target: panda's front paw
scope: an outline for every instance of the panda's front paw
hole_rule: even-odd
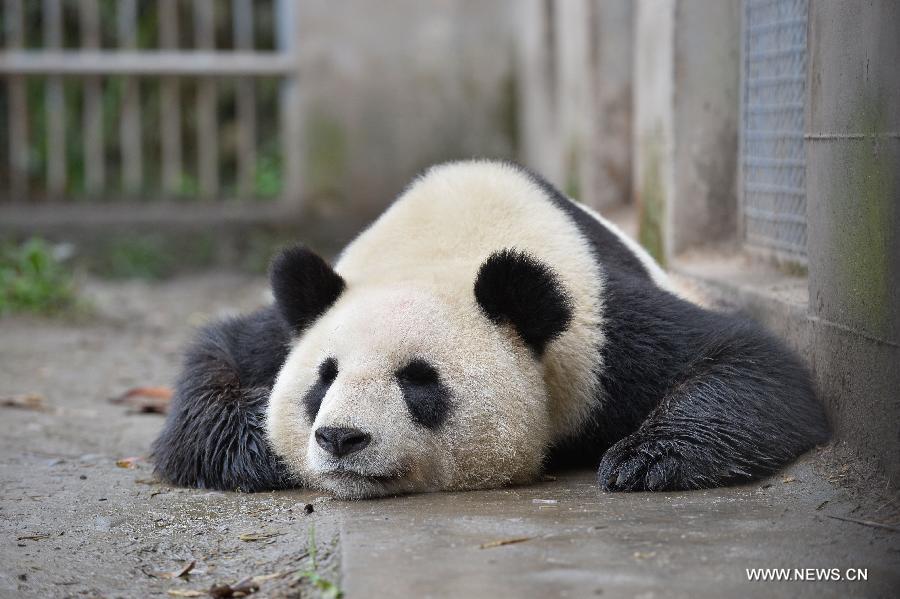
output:
[[[672,443],[646,434],[637,432],[621,440],[610,448],[603,456],[598,472],[599,484],[606,491],[656,491],[677,490],[687,488],[681,461]]]

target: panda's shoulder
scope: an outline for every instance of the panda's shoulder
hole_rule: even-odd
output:
[[[523,176],[531,180],[542,192],[543,199],[565,214],[575,224],[579,233],[590,246],[595,258],[602,266],[604,271],[617,270],[652,280],[656,285],[669,290],[668,276],[647,251],[614,224],[589,207],[567,197],[543,177],[526,167],[509,161],[507,166],[516,170]]]

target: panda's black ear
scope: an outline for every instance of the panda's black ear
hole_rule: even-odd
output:
[[[295,333],[301,332],[336,301],[345,287],[345,282],[331,267],[325,260],[304,246],[296,245],[284,250],[273,259],[270,268],[270,281],[278,310]]]
[[[552,269],[528,254],[512,249],[504,249],[490,255],[480,268],[474,286],[474,293],[477,302],[488,318],[498,324],[510,322],[521,338],[538,356],[542,354],[547,344],[566,330],[572,318],[572,301]]]

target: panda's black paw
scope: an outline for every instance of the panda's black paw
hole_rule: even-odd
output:
[[[661,491],[680,490],[694,487],[685,475],[683,462],[673,442],[639,433],[635,433],[612,446],[603,456],[598,472],[599,484],[604,491]]]

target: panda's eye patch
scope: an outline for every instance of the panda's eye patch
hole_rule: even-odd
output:
[[[450,391],[442,382],[436,368],[423,359],[418,358],[413,360],[403,367],[396,371],[397,382],[413,421],[426,428],[434,430],[440,427],[445,421],[451,408]]]
[[[308,390],[303,399],[305,410],[310,422],[314,421],[326,394],[329,388],[335,379],[338,373],[338,366],[337,361],[333,358],[329,357],[322,362],[318,368],[318,380]]]
[[[440,378],[436,369],[430,364],[424,360],[418,358],[413,360],[405,366],[396,372],[397,379],[402,383],[419,386],[435,385],[440,383]]]
[[[338,369],[337,362],[334,358],[329,357],[320,364],[318,370],[319,377],[322,382],[328,384],[332,383],[338,374]]]

